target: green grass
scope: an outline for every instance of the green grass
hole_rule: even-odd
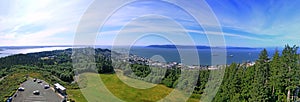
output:
[[[90,73],[86,73],[82,75],[81,74],[80,79],[84,79],[84,81],[81,81],[84,88],[80,89],[67,89],[69,99],[75,100],[77,102],[85,102],[90,101],[88,102],[117,101],[121,101],[118,99],[129,102],[150,102],[159,101],[171,93],[174,89],[166,87],[165,85],[157,85],[134,79],[123,76],[117,76],[117,74],[100,74]],[[3,87],[0,88],[0,93],[1,97],[0,99],[2,100],[10,96],[10,94],[16,90],[20,83],[24,81],[24,76],[27,75],[30,77],[42,79],[48,81],[49,79],[43,77],[42,73],[36,72],[25,72],[21,73],[19,72],[7,76],[6,78],[1,81]],[[151,88],[143,89],[139,89],[129,86],[121,81],[120,79],[124,80],[130,83],[134,83],[136,87],[137,86],[142,86],[153,87]],[[190,98],[187,102],[199,102],[199,100],[194,98]],[[179,98],[174,96],[170,98],[169,97],[168,101],[175,101]]]
[[[133,101],[137,102],[144,101],[157,101],[168,95],[173,89],[167,87],[163,85],[158,85],[154,87],[147,89],[137,89],[129,86],[125,84],[120,80],[118,78],[116,75],[117,74],[102,74],[101,77],[103,81],[107,87],[114,95],[123,100],[128,101]],[[123,76],[123,77],[120,78],[123,79],[129,82],[137,84],[137,86],[147,84],[144,86],[152,86],[151,83],[142,82],[142,81],[129,78]],[[151,85],[146,85],[149,84]]]
[[[75,101],[76,102],[87,102],[87,101],[79,89],[68,89],[67,91],[69,99],[71,99]]]
[[[13,74],[9,75],[2,80],[0,82],[0,100],[4,100],[13,95],[21,83],[26,81],[25,74],[21,73],[19,74]]]
[[[77,102],[85,102],[87,101],[83,99],[83,94],[82,96],[81,92],[85,95],[86,99],[91,102],[114,101],[121,101],[118,99],[129,102],[150,102],[159,101],[171,93],[174,89],[166,87],[166,86],[158,84],[158,85],[153,84],[138,80],[129,78],[124,76],[120,76],[120,78],[115,74],[100,74],[90,73],[86,73],[82,75],[81,74],[80,79],[83,78],[87,80],[87,82],[86,80],[82,86],[86,87],[80,90],[68,90],[69,98],[73,99]],[[124,83],[119,79],[125,80],[129,82],[134,82],[137,86],[141,85],[150,86],[154,86],[154,87],[146,89],[139,89],[131,87]],[[181,96],[179,92],[176,96],[172,96],[167,100],[170,101],[177,101],[178,99],[177,95]],[[199,102],[199,100],[197,99],[191,98],[187,101],[192,102]],[[173,91],[176,92],[178,91]]]
[[[50,79],[51,76],[45,76],[45,73],[40,72],[36,72],[20,69],[16,71],[9,74],[4,78],[0,82],[0,101],[3,100],[7,99],[7,98],[12,96],[16,91],[18,87],[19,87],[21,83],[25,82],[27,78],[24,76],[28,76],[27,75],[32,78],[36,78],[41,79],[48,82],[54,81]],[[52,82],[51,84],[53,84]],[[79,100],[78,102],[80,102]]]

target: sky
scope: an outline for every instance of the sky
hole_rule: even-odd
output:
[[[197,45],[211,45],[211,42],[219,42],[212,39],[208,39],[207,35],[224,36],[225,46],[258,47],[281,47],[286,44],[295,45],[299,45],[300,39],[300,17],[299,0],[285,1],[287,0],[204,0],[210,8],[205,8],[204,5],[199,5],[188,7],[203,15],[208,15],[213,12],[214,17],[208,16],[204,16],[200,19],[205,22],[198,23],[192,14],[188,12],[183,8],[176,5],[161,1],[155,0],[140,0],[135,2],[127,4],[115,10],[112,14],[108,16],[106,21],[97,32],[99,33],[96,37],[95,45],[123,45],[122,41],[134,38],[130,43],[137,45],[156,45],[169,44],[190,45],[190,40]],[[106,9],[105,7],[100,7],[88,13],[86,12],[94,0],[61,1],[57,0],[0,0],[0,46],[30,46],[34,45],[38,46],[47,45],[72,45],[79,25],[83,15],[87,14],[88,18],[91,22],[96,21]],[[96,27],[94,23],[87,23],[90,25],[86,25],[87,31],[91,28]],[[189,0],[188,3],[193,4],[197,4],[197,0]],[[108,2],[104,0],[104,4],[111,5],[112,1]],[[215,17],[218,22],[218,25],[212,22]],[[204,31],[203,26],[207,27],[212,29]],[[216,30],[218,27],[222,28],[222,31]],[[142,37],[137,37],[143,34],[147,35]]]

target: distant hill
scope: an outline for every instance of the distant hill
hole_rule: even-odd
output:
[[[175,46],[177,45],[150,45],[146,47],[160,48],[194,48],[195,46],[179,45]],[[207,46],[196,46],[196,48],[199,49],[208,49],[211,47]]]
[[[231,46],[227,47],[227,49],[260,49],[262,48],[257,48],[245,47],[229,47]]]
[[[55,45],[51,46],[0,46],[0,52],[1,50],[12,49],[26,49],[39,48],[55,47],[73,47],[70,45]]]
[[[197,45],[199,46],[185,45],[150,45],[145,47],[160,48],[187,48],[185,49],[191,48],[195,48],[196,47],[198,49],[209,49],[212,47],[208,46],[201,46]],[[229,46],[225,48],[230,49],[260,49],[258,48],[244,47],[233,47]],[[220,47],[213,47],[216,48],[222,48]]]

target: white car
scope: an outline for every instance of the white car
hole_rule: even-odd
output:
[[[26,89],[23,87],[19,87],[18,90],[20,91],[24,91]]]
[[[46,89],[50,88],[50,85],[44,85],[44,89]]]
[[[42,81],[40,80],[36,83],[42,83]]]
[[[36,91],[33,91],[34,96],[35,95],[39,95],[40,94],[39,90],[34,90]]]

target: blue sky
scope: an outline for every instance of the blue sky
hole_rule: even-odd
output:
[[[294,44],[299,45],[300,41],[300,23],[300,10],[298,6],[300,2],[299,0],[285,1],[287,0],[206,0],[218,21],[220,25],[215,25],[208,22],[213,18],[205,17],[202,20],[207,21],[200,26],[191,15],[178,6],[155,0],[143,0],[126,5],[113,13],[99,31],[95,45],[112,45],[110,44],[122,45],[122,43],[117,43],[115,38],[121,30],[124,35],[121,40],[125,40],[133,37],[137,34],[159,30],[169,32],[164,34],[168,36],[174,36],[178,44],[185,45],[189,44],[181,37],[182,32],[178,30],[177,26],[171,25],[167,21],[173,21],[182,26],[192,39],[196,45],[210,45],[208,40],[206,34],[216,35],[220,36],[223,35],[227,46],[265,47],[276,46],[282,47],[286,44]],[[63,2],[58,0],[30,0],[26,1],[18,0],[0,0],[0,46],[13,46],[36,45],[72,45],[78,24],[82,16],[93,0],[88,0]],[[169,44],[174,43],[162,38],[151,34],[132,42],[138,45],[165,44]],[[204,15],[210,10],[207,9],[195,9]],[[209,26],[211,29],[205,33],[201,26]],[[99,15],[95,15],[91,14],[89,19],[96,20]],[[219,26],[222,28],[223,32],[212,29]],[[188,0],[189,3],[196,3],[198,0]],[[87,28],[95,26],[92,22]],[[108,5],[112,2],[102,2]],[[102,12],[100,9],[93,12]],[[204,6],[199,4],[199,7]],[[138,18],[143,18],[138,20]]]

